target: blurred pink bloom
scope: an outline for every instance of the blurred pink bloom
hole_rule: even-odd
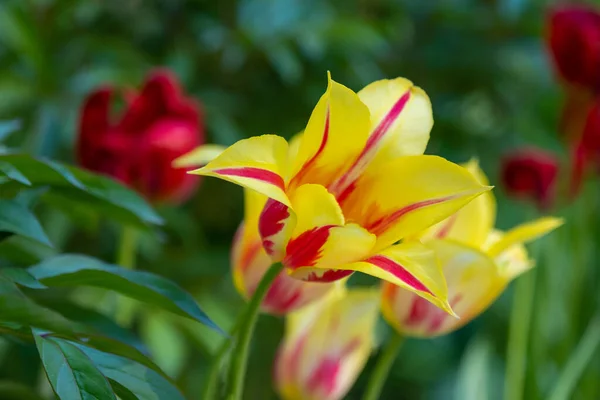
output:
[[[110,112],[114,89],[110,87],[101,88],[91,93],[86,100],[81,113],[77,146],[77,158],[80,165],[92,171],[108,175],[137,190],[151,201],[162,201],[176,203],[182,202],[193,193],[199,182],[198,177],[186,173],[186,169],[178,169],[171,166],[173,160],[204,143],[204,131],[201,113],[197,104],[182,93],[175,77],[169,71],[159,70],[149,75],[140,92],[136,94],[129,89],[124,92],[126,105],[123,114],[115,121],[111,120]]]

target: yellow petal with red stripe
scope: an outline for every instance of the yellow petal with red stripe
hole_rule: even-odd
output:
[[[399,157],[407,155],[422,155],[429,139],[429,134],[433,124],[432,110],[430,100],[424,91],[412,84],[409,80],[402,78],[392,80],[382,80],[371,83],[358,93],[359,98],[368,107],[371,117],[370,135],[359,156],[354,160],[350,167],[331,187],[331,191],[339,198],[343,199],[361,174],[370,171],[375,174],[380,174],[382,166]]]
[[[492,303],[502,292],[508,282],[505,278],[499,275],[495,263],[490,257],[476,249],[469,246],[448,240],[433,240],[426,245],[435,251],[440,263],[447,282],[449,303],[460,318],[454,318],[413,293],[385,282],[383,286],[382,297],[382,312],[386,320],[400,332],[408,336],[421,337],[433,337],[449,333],[463,326],[489,307]]]
[[[478,248],[483,245],[494,226],[496,217],[496,202],[492,192],[488,191],[479,196],[455,213],[443,221],[430,228],[421,235],[422,240],[426,241],[435,238],[440,239],[445,238],[455,240],[472,246]],[[481,185],[489,185],[488,179],[480,168],[477,160],[472,160],[464,166],[477,180]]]
[[[257,137],[253,137],[239,141],[229,147],[204,167],[190,172],[194,174],[217,177],[256,191],[265,195],[270,198],[289,206],[289,201],[285,191],[286,189],[285,173],[287,169],[287,159],[288,145],[284,138],[274,135],[263,135]]]
[[[178,168],[195,167],[206,165],[220,155],[227,148],[224,146],[213,144],[206,144],[198,147],[190,152],[179,157],[173,161],[173,166]]]
[[[344,217],[334,197],[323,186],[314,184],[307,184],[299,187],[291,197],[292,204],[296,214],[297,221],[291,237],[286,247],[286,254],[283,263],[291,273],[298,269],[310,267],[323,270],[334,269],[338,266],[362,259],[369,254],[375,242],[375,237],[360,226],[353,224],[344,225]],[[332,279],[330,274],[328,279],[315,279],[323,277],[311,276],[302,276],[307,280],[334,280],[349,275],[345,273]]]
[[[360,152],[365,145],[369,132],[370,119],[368,109],[353,91],[342,85],[332,80],[328,73],[328,86],[325,94],[321,97],[313,111],[304,131],[292,171],[295,176],[290,184],[294,188],[305,183],[317,183],[328,186],[337,175],[341,174],[348,165]]]
[[[343,268],[368,274],[415,293],[450,314],[455,315],[448,303],[446,282],[440,266],[433,250],[418,242],[405,242],[391,246],[377,254],[370,257],[363,261],[343,266]]]
[[[386,248],[401,239],[415,234],[447,218],[481,194],[491,189],[491,187],[482,185],[464,168],[439,157],[422,155],[401,157],[385,166],[379,175],[362,176],[357,183],[356,188],[342,204],[343,209],[347,219],[356,222],[377,236],[376,251]]]
[[[529,258],[527,251],[523,243],[516,243],[504,250],[498,255],[494,259],[496,263],[499,273],[509,281],[534,267],[535,262]],[[497,242],[503,238],[504,234],[502,231],[493,230],[488,237],[487,245]]]
[[[494,257],[498,256],[504,251],[515,245],[530,242],[546,234],[555,229],[564,223],[563,219],[552,217],[543,217],[531,222],[520,225],[508,231],[497,241],[486,246],[487,253]]]
[[[280,345],[275,363],[274,378],[278,393],[285,400],[340,400],[345,396],[364,367],[373,348],[373,335],[378,313],[378,291],[363,289],[351,289],[346,294],[330,296],[324,300],[308,306],[290,315],[286,321],[285,337]]]

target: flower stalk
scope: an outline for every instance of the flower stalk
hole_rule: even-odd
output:
[[[259,315],[260,306],[266,295],[272,283],[283,269],[283,264],[279,263],[275,263],[270,267],[262,278],[250,300],[241,321],[239,332],[237,336],[237,342],[233,353],[229,375],[229,382],[230,386],[229,393],[227,397],[230,400],[240,400],[242,396],[250,344],[255,325]]]
[[[381,354],[378,359],[369,381],[363,400],[378,400],[392,365],[401,347],[404,340],[403,336],[397,333],[394,333],[383,349]]]
[[[133,228],[126,226],[123,229],[117,256],[117,264],[124,268],[133,270],[135,268],[138,237],[138,232]],[[115,312],[115,319],[118,324],[123,327],[129,327],[134,314],[135,303],[130,299],[121,295],[117,295],[117,302]]]

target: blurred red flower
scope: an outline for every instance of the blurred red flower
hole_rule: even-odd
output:
[[[555,195],[555,189],[558,170],[558,161],[554,155],[541,149],[533,148],[525,148],[505,157],[502,162],[501,179],[506,192],[510,195],[517,197],[530,199],[534,201],[539,208],[545,210],[552,206]]]
[[[554,9],[550,14],[549,23],[549,45],[557,71],[566,82],[588,88],[596,91],[600,89],[600,13],[593,9],[580,6],[566,6]]]
[[[571,194],[575,195],[579,192],[585,172],[591,167],[600,173],[600,98],[598,98],[592,107],[589,109],[581,138],[573,150],[572,161],[572,175]]]
[[[158,70],[149,75],[139,93],[126,92],[122,94],[126,105],[121,117],[113,120],[110,114],[112,100],[115,90],[111,87],[104,87],[92,92],[85,101],[81,112],[77,148],[77,158],[80,165],[90,170],[110,176],[137,190],[151,201],[177,203],[183,201],[191,195],[199,182],[198,176],[187,174],[185,169],[174,169],[171,164],[174,159],[190,151],[204,143],[204,132],[201,113],[198,104],[183,94],[175,77],[168,71]]]

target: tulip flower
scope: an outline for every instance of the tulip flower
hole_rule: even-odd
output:
[[[574,195],[579,192],[584,175],[590,167],[594,167],[597,173],[600,172],[600,99],[598,99],[588,113],[581,138],[574,148],[572,159],[572,169],[571,194]]]
[[[258,222],[260,214],[267,200],[266,196],[250,190],[245,190],[245,217],[234,238],[232,249],[232,262],[234,282],[239,293],[246,298],[251,297],[261,279],[272,263],[270,258],[262,246],[262,242],[258,230]],[[333,288],[332,284],[316,282],[306,282],[292,278],[283,270],[273,282],[261,304],[262,310],[270,314],[283,315],[300,308],[307,304],[324,296]]]
[[[158,71],[150,74],[139,93],[127,93],[124,113],[113,120],[110,113],[115,90],[108,86],[92,92],[86,100],[81,114],[77,147],[77,158],[80,165],[87,169],[110,176],[137,190],[151,201],[179,203],[191,195],[198,184],[198,177],[187,174],[185,170],[172,167],[172,161],[182,155],[187,153],[204,142],[204,136],[201,115],[197,105],[193,100],[184,96],[174,76],[165,71]]]
[[[558,160],[554,155],[546,151],[535,148],[526,148],[510,154],[503,159],[501,172],[503,185],[508,194],[517,197],[532,199],[540,209],[545,210],[551,207],[555,197],[555,193],[558,170]]]
[[[373,332],[378,314],[378,292],[370,290],[350,289],[346,294],[335,291],[323,299],[289,315],[286,321],[285,336],[279,348],[274,367],[274,378],[278,392],[283,400],[335,400],[342,399],[351,387],[366,363],[373,346]]]
[[[476,199],[469,205],[422,235],[427,245],[436,253],[447,281],[449,303],[460,318],[454,318],[410,292],[388,283],[383,283],[382,298],[382,312],[386,320],[399,332],[405,335],[419,337],[433,337],[449,333],[461,327],[479,315],[490,306],[512,280],[533,267],[534,263],[528,256],[524,244],[546,234],[563,223],[560,219],[547,217],[515,227],[507,232],[503,232],[493,229],[495,218],[495,200],[489,191]],[[469,167],[482,183],[488,182],[475,163],[470,163]]]
[[[479,183],[467,170],[440,157],[423,155],[433,122],[430,103],[426,93],[406,79],[382,80],[370,84],[357,94],[329,78],[327,90],[318,102],[302,135],[289,145],[284,138],[274,135],[267,135],[241,140],[225,150],[205,166],[190,173],[221,178],[262,194],[268,197],[257,223],[263,247],[273,263],[281,262],[291,277],[311,282],[332,282],[348,276],[356,271],[366,273],[411,290],[449,312],[445,282],[432,251],[410,238],[418,232],[444,219],[491,188]]]
[[[551,12],[549,20],[549,45],[557,71],[567,83],[596,91],[600,89],[600,47],[600,12],[591,8],[580,6],[564,6]]]

